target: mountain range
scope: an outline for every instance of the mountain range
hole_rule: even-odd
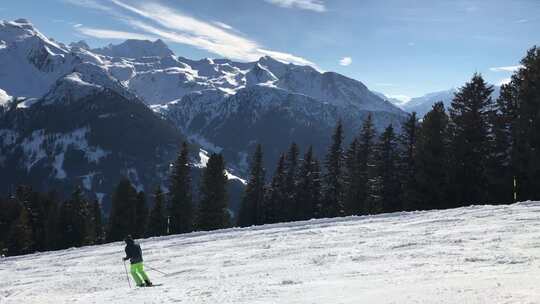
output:
[[[249,155],[259,142],[264,146],[266,168],[272,168],[281,153],[295,140],[302,148],[312,145],[319,156],[323,155],[336,123],[341,119],[348,139],[357,134],[362,121],[370,113],[379,131],[390,123],[398,128],[406,116],[406,112],[372,92],[361,82],[333,72],[321,72],[312,67],[295,65],[264,56],[255,62],[236,62],[226,59],[212,59],[192,60],[175,55],[163,41],[127,40],[120,44],[91,49],[84,41],[65,44],[46,37],[27,20],[0,21],[0,167],[0,192],[9,191],[11,186],[22,183],[29,184],[40,190],[58,190],[66,194],[77,186],[83,187],[89,195],[108,205],[112,187],[124,175],[142,191],[152,191],[158,184],[167,187],[168,170],[182,140],[190,140],[195,172],[201,167],[208,152],[222,152],[227,160],[228,174],[236,190],[240,189],[247,172]]]
[[[437,102],[443,102],[447,110],[450,106],[455,94],[459,90],[456,88],[450,88],[452,89],[429,93],[419,97],[415,97],[406,102],[401,101],[389,98],[387,100],[393,103],[405,111],[409,113],[416,112],[419,118],[421,118],[431,110],[433,105]],[[493,91],[491,96],[494,101],[499,97],[500,93],[501,86],[493,85]]]

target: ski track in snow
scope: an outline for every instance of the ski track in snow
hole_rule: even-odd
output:
[[[123,242],[1,259],[0,265],[0,303],[298,303],[540,303],[540,290],[538,286],[540,249],[540,202],[527,202],[505,206],[476,206],[440,211],[397,213],[373,216],[315,220],[240,229],[231,229],[141,240],[146,265],[168,273],[164,275],[145,267],[152,280],[164,285],[152,288],[129,289],[121,259],[124,255]]]

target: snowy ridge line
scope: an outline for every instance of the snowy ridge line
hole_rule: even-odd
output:
[[[191,93],[212,90],[221,91],[228,95],[234,95],[240,90],[249,86],[266,86],[309,97],[322,103],[330,103],[342,107],[352,106],[362,110],[378,110],[401,115],[406,114],[398,108],[374,94],[361,82],[333,72],[322,72],[307,66],[283,63],[268,56],[261,57],[256,61],[246,63],[220,59],[210,59],[192,60],[175,55],[163,41],[159,40],[154,41],[129,39],[117,45],[109,45],[103,48],[92,49],[83,41],[67,45],[55,42],[39,32],[28,20],[21,19],[14,21],[0,21],[0,64],[10,71],[17,71],[0,77],[0,88],[12,96],[21,96],[35,98],[41,98],[51,90],[55,82],[64,76],[74,72],[84,74],[77,78],[85,81],[80,83],[93,84],[113,89],[124,95],[128,95],[125,90],[136,95],[148,105],[164,104],[181,98]]]

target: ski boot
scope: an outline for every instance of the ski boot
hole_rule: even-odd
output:
[[[145,285],[142,286],[151,287],[153,285],[151,281],[147,280],[145,281]]]

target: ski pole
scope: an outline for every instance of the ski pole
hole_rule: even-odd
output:
[[[164,275],[168,275],[168,274],[163,272],[148,265],[145,266],[150,269],[160,273]]]
[[[124,260],[123,262],[125,270],[126,276],[128,283],[129,288],[131,288],[131,284],[130,283],[128,274],[127,269],[125,262]]]

